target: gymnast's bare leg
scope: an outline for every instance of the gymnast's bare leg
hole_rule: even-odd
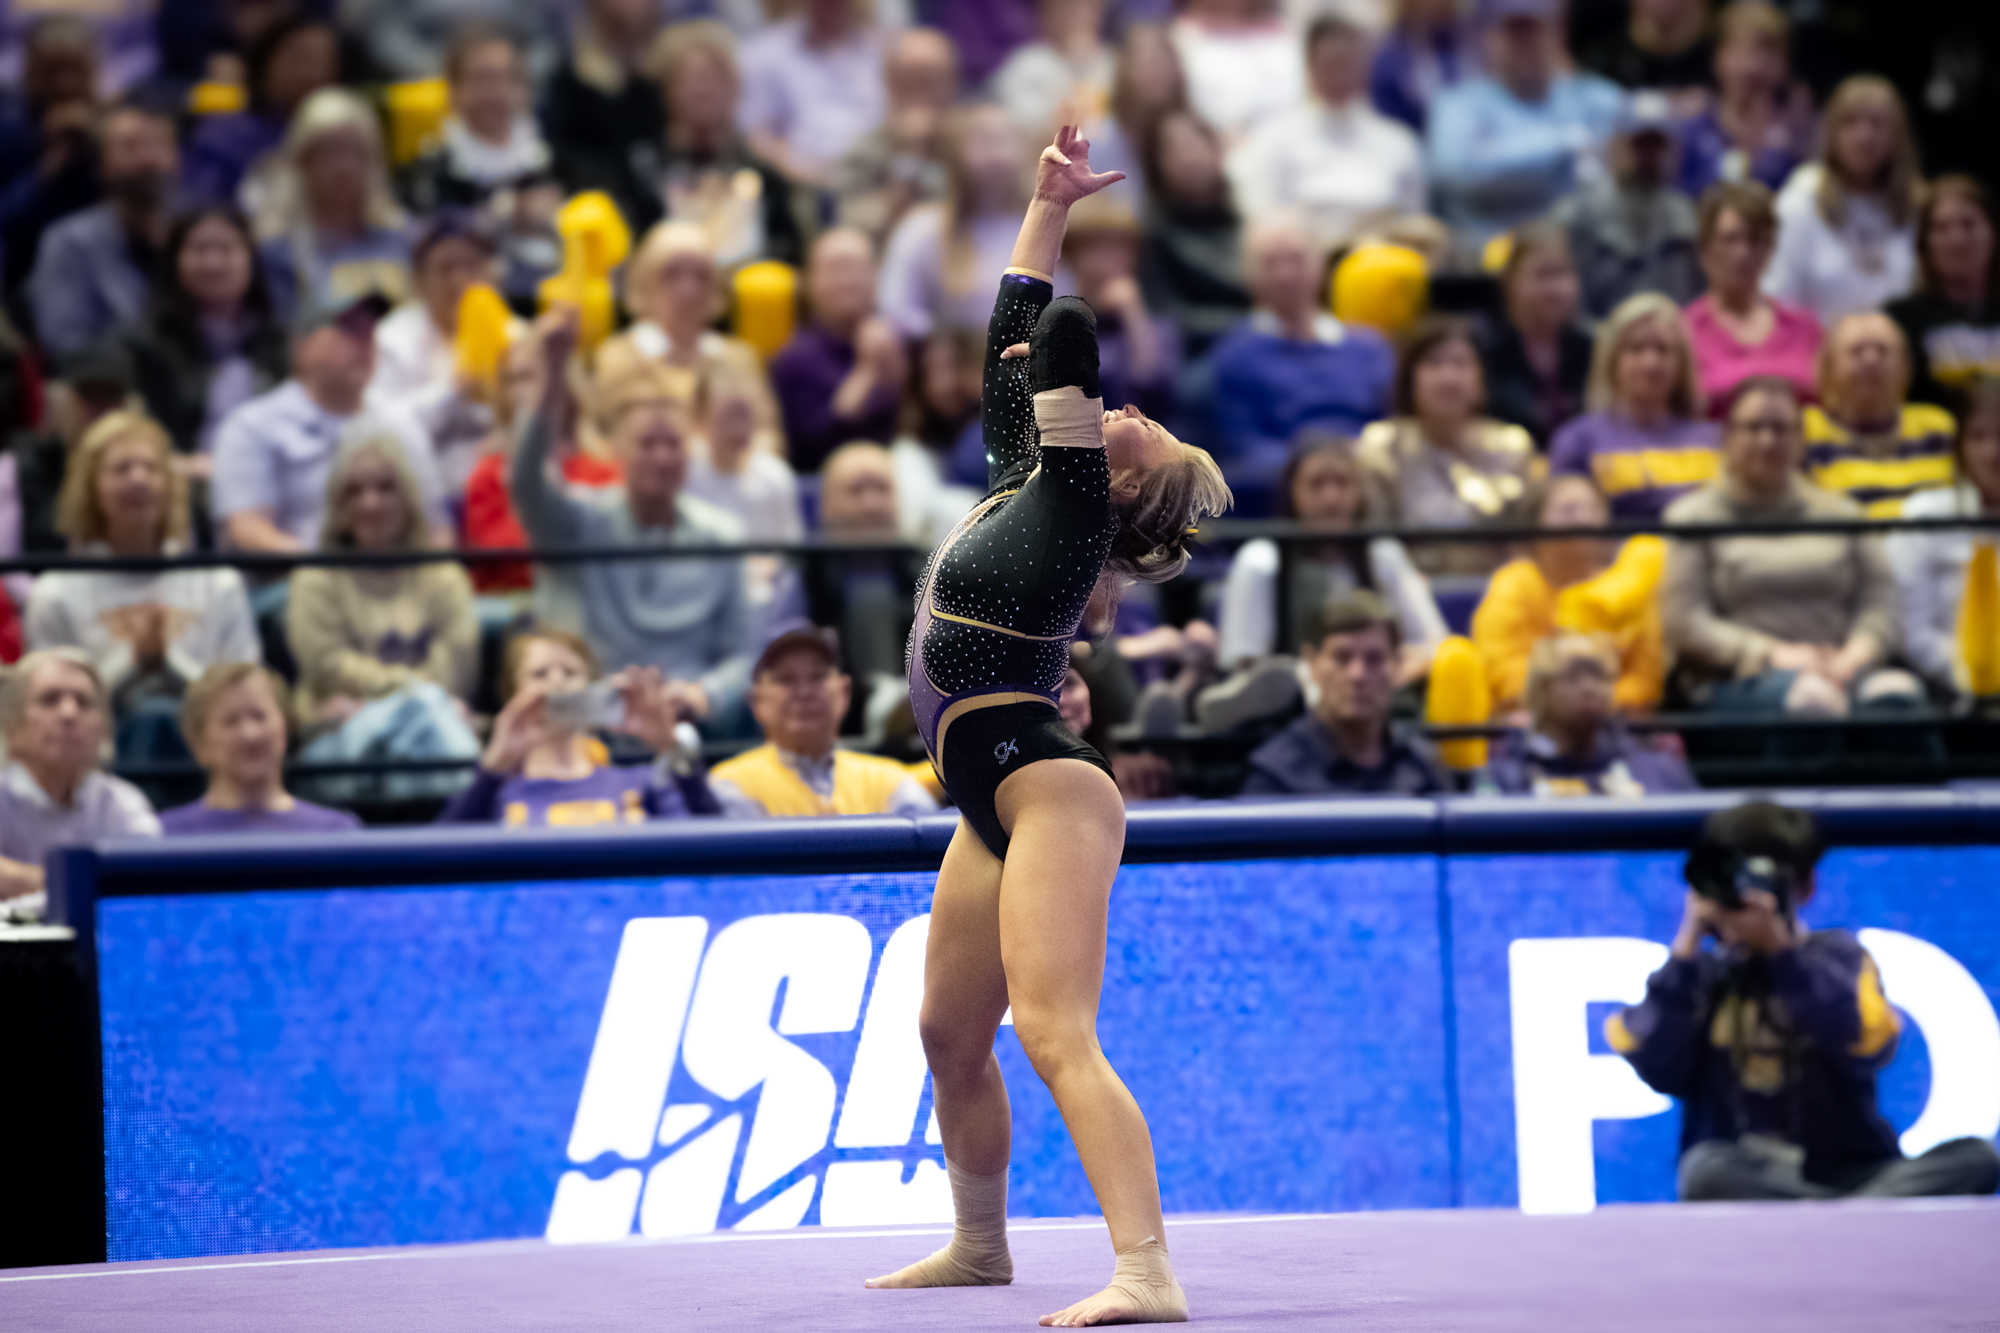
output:
[[[1108,899],[1124,843],[1124,805],[1112,779],[1087,762],[1060,758],[1030,765],[1007,778],[998,789],[996,805],[1011,842],[1003,864],[962,824],[947,854],[934,900],[921,1026],[948,1163],[977,1178],[1005,1177],[1009,1152],[1010,1110],[991,1042],[1011,996],[1016,1033],[1032,1065],[1051,1090],[1102,1208],[1119,1261],[1112,1285],[1040,1322],[1052,1326],[1184,1321],[1188,1307],[1167,1260],[1152,1144],[1143,1114],[1099,1047],[1094,1027],[1105,959]],[[935,1271],[942,1266],[930,1259],[868,1284],[875,1287],[940,1285]],[[972,1254],[972,1266],[1001,1271],[989,1255]]]

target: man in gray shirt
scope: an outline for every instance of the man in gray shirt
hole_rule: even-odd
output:
[[[659,366],[644,365],[601,385],[595,405],[599,430],[610,440],[625,473],[624,486],[588,492],[568,491],[550,472],[551,452],[575,412],[564,375],[576,341],[575,313],[559,309],[541,322],[543,386],[539,402],[526,417],[510,473],[511,494],[524,530],[537,548],[568,546],[709,546],[741,543],[743,530],[734,516],[683,491],[687,469],[688,419]],[[649,664],[667,674],[686,714],[726,730],[747,724],[739,708],[748,683],[750,628],[742,560],[678,558],[552,565],[537,571],[537,620],[582,634],[607,670]]]
[[[0,684],[0,731],[5,737],[9,760],[0,771],[0,914],[15,917],[39,917],[45,904],[45,865],[50,850],[123,834],[158,836],[161,827],[147,799],[127,782],[96,770],[107,727],[106,701],[97,674],[82,655],[68,649],[27,653]]]

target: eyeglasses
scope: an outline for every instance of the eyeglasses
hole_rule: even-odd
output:
[[[1799,433],[1800,425],[1796,420],[1775,418],[1756,418],[1746,421],[1731,421],[1728,427],[1730,432],[1752,437],[1769,435],[1781,438],[1788,438]]]

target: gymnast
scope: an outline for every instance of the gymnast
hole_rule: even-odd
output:
[[[1105,413],[1100,397],[1095,317],[1079,299],[1050,300],[1069,207],[1123,176],[1092,173],[1080,132],[1065,126],[1039,160],[1036,186],[990,319],[983,406],[991,490],[940,545],[919,595],[909,654],[911,700],[928,752],[962,817],[939,874],[931,918],[920,1023],[957,1218],[949,1246],[867,1286],[885,1288],[1008,1284],[1013,1276],[1005,1226],[1011,1114],[993,1042],[1010,1002],[1017,1038],[1061,1111],[1105,1217],[1116,1258],[1110,1286],[1040,1321],[1045,1327],[1185,1321],[1189,1309],[1168,1257],[1151,1140],[1142,1112],[1099,1048],[1094,1027],[1106,953],[1107,903],[1124,844],[1124,806],[1105,759],[1061,724],[1056,700],[1087,605],[1099,624],[1125,582],[1168,580],[1186,566],[1188,535],[1203,516],[1223,512],[1231,497],[1216,463],[1131,407]]]

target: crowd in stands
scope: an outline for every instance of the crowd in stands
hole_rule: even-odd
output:
[[[1044,0],[574,0],[333,5],[323,0],[192,0],[158,5],[42,5],[5,19],[0,151],[0,556],[335,553],[346,561],[290,573],[222,565],[11,573],[0,584],[6,744],[0,822],[8,894],[29,891],[51,832],[346,827],[349,817],[287,794],[286,779],[325,804],[448,797],[447,820],[569,825],[689,816],[931,810],[943,796],[911,742],[901,654],[927,552],[985,489],[979,398],[988,310],[1024,210],[1029,167],[1058,124],[1081,124],[1097,167],[1129,178],[1075,211],[1055,282],[1097,311],[1107,407],[1131,403],[1219,460],[1245,518],[1293,519],[1310,537],[1210,547],[1178,584],[1140,588],[1081,631],[1066,709],[1100,746],[1193,733],[1255,736],[1244,792],[1657,793],[1693,783],[1675,741],[1643,724],[1656,713],[1837,718],[1880,709],[1965,709],[2000,687],[2000,584],[1980,530],[1773,533],[1789,521],[2000,514],[2000,274],[1988,186],[1927,157],[1901,89],[1826,35],[1823,7],[1776,0]],[[157,819],[123,772],[170,763],[207,771],[204,800]],[[1759,526],[1714,540],[1559,535],[1623,521]],[[1426,741],[1418,718],[1510,727],[1473,751]],[[660,559],[528,560],[563,546],[668,548]],[[1171,773],[1131,756],[1128,795],[1171,794]],[[456,548],[520,549],[520,561],[438,559]],[[1554,534],[1522,547],[1481,532],[1526,525]]]

